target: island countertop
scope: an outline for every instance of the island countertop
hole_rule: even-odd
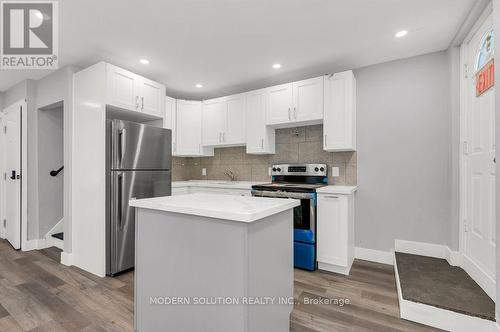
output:
[[[300,201],[291,199],[238,196],[232,195],[199,193],[190,194],[134,200],[130,200],[129,205],[134,207],[148,209],[214,218],[249,223],[254,222],[272,215],[282,212],[300,205]]]

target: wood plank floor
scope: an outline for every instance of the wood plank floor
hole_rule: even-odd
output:
[[[38,251],[22,252],[13,250],[6,241],[0,240],[0,331],[49,331],[53,332],[64,331],[100,332],[105,331],[133,331],[133,272],[127,273],[114,278],[99,278],[77,268],[58,264],[60,251],[54,248]],[[361,261],[356,261],[349,277],[323,272],[295,271],[295,298],[298,302],[291,316],[291,332],[305,331],[433,331],[433,329],[397,318],[399,313],[393,269],[389,266]],[[350,304],[343,305],[313,303],[304,305],[304,302],[319,301],[333,298],[350,299]]]

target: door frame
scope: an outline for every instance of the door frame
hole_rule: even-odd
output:
[[[27,159],[28,155],[27,150],[27,99],[22,99],[10,105],[3,107],[0,112],[0,117],[3,118],[4,110],[10,107],[15,107],[16,105],[21,108],[21,120],[20,124],[21,128],[21,202],[21,250],[25,250],[27,247],[27,194],[27,183],[28,179],[27,166]],[[5,198],[3,193],[5,193],[4,182],[0,180],[0,187],[2,203],[1,207],[5,207]],[[5,154],[6,147],[2,139],[0,149],[0,153]],[[5,229],[2,221],[0,235],[5,239]],[[2,208],[1,220],[3,220],[5,211]]]
[[[465,149],[467,148],[466,141],[466,114],[468,87],[467,79],[465,76],[467,72],[468,49],[467,45],[488,17],[493,14],[493,10],[491,2],[485,9],[464,39],[460,47],[460,121],[459,166],[459,249],[461,260],[460,266],[474,279],[489,296],[494,302],[496,298],[496,280],[493,280],[475,264],[466,258],[465,253],[465,208],[467,203],[465,192],[467,177],[465,170]]]

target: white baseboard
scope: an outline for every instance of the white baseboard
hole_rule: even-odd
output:
[[[352,267],[352,261],[351,264],[349,266],[345,267],[331,264],[322,262],[318,262],[318,269],[320,270],[332,272],[341,274],[345,275],[349,275],[351,267]]]
[[[61,254],[61,264],[68,266],[70,266],[74,265],[74,257],[73,253],[68,253],[63,251]]]
[[[487,273],[483,271],[483,269],[471,260],[465,255],[463,255],[462,260],[462,267],[471,277],[488,295],[494,302],[496,298],[496,281],[490,277]]]
[[[443,309],[429,305],[414,302],[403,299],[401,289],[399,276],[396,264],[395,266],[395,272],[398,296],[400,308],[400,317],[404,319],[439,328],[447,331],[460,332],[480,331],[489,332],[498,331],[498,326],[495,322],[475,317],[462,314],[452,311]]]
[[[462,257],[461,253],[457,251],[452,251],[448,246],[436,244],[420,242],[401,240],[395,239],[395,251],[405,253],[424,256],[446,259],[450,265],[455,266],[461,266]]]
[[[355,258],[358,259],[375,262],[385,264],[394,265],[394,251],[381,251],[372,249],[357,247],[355,249]]]

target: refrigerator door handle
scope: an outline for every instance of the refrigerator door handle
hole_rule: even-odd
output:
[[[117,213],[118,229],[122,229],[123,206],[123,175],[121,172],[119,175],[118,173],[117,193]]]
[[[126,129],[124,128],[119,131],[120,138],[119,155],[119,159],[120,167],[123,161],[124,152],[126,148]]]

